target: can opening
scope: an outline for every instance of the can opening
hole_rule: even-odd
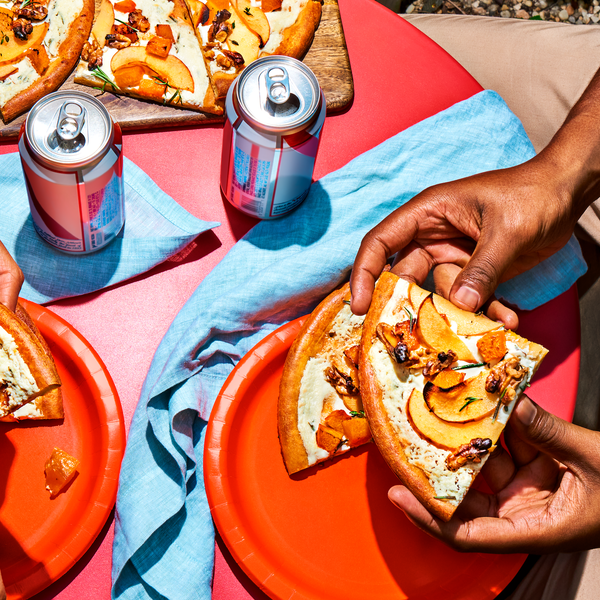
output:
[[[67,101],[61,107],[57,121],[56,129],[51,132],[48,138],[48,144],[52,150],[69,153],[78,152],[85,144],[85,137],[81,132],[85,121],[86,113],[85,109],[79,102],[73,101]]]
[[[269,97],[267,100],[265,106],[265,110],[270,116],[279,117],[283,117],[291,115],[297,112],[300,108],[301,103],[298,97],[292,93],[285,103],[274,104]]]

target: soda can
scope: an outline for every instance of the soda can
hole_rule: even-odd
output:
[[[326,101],[314,73],[299,60],[283,56],[269,56],[256,60],[243,70],[228,91],[221,166],[221,189],[228,201],[241,211],[261,219],[277,218],[297,207],[307,196],[311,183],[321,130],[325,119]]]
[[[21,128],[18,145],[28,194],[33,224],[38,234],[48,243],[61,251],[84,254],[99,250],[113,240],[125,225],[122,138],[120,127],[113,122],[106,108],[90,94],[69,90],[54,92],[44,97],[33,106]]]

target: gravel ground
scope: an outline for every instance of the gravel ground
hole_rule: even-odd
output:
[[[410,13],[428,13],[477,15],[507,18],[532,19],[561,22],[579,25],[593,25],[600,23],[600,0],[594,0],[589,3],[577,0],[567,3],[560,1],[553,2],[549,0],[415,0],[401,12]]]

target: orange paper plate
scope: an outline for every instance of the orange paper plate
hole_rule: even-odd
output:
[[[277,435],[276,411],[279,382],[286,354],[303,321],[299,319],[282,327],[268,336],[241,360],[224,385],[213,409],[207,433],[204,464],[207,493],[214,521],[231,554],[252,580],[273,599],[345,600],[386,599],[485,600],[494,598],[510,582],[525,560],[525,555],[460,554],[418,530],[387,500],[387,490],[397,482],[373,443],[356,449],[322,466],[315,466],[291,477],[287,475],[281,455]]]
[[[111,512],[116,497],[119,469],[125,446],[125,431],[122,411],[115,386],[102,361],[86,340],[69,324],[46,308],[26,301],[22,301],[51,348],[62,383],[65,413],[64,421],[32,421],[13,424],[0,422],[0,567],[9,599],[14,600],[27,598],[37,593],[67,572],[88,549],[101,530]],[[45,488],[44,464],[56,445],[80,460],[79,473],[67,488],[53,500]]]

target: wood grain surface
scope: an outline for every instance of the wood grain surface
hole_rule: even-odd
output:
[[[320,24],[312,45],[303,62],[310,67],[317,77],[326,97],[328,112],[335,112],[343,109],[352,101],[354,90],[351,70],[337,0],[325,0]],[[211,124],[224,121],[224,116],[216,116],[116,95],[109,92],[103,93],[92,88],[73,83],[73,72],[60,89],[65,90],[71,89],[90,93],[98,98],[107,108],[115,120],[126,130],[155,128],[193,124]],[[25,113],[13,121],[0,127],[0,138],[17,138],[21,125],[26,117]]]

